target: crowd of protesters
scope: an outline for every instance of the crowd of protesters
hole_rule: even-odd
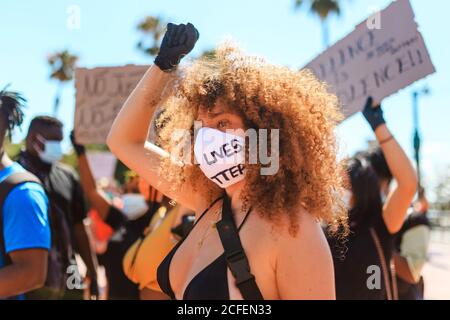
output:
[[[76,133],[70,136],[77,159],[77,171],[62,163],[63,124],[54,117],[38,116],[30,122],[22,152],[12,161],[5,150],[5,144],[15,128],[22,125],[25,100],[20,94],[6,89],[0,93],[0,298],[5,299],[166,299],[259,299],[422,300],[425,281],[420,273],[426,261],[430,234],[430,225],[426,216],[428,205],[423,188],[417,191],[417,180],[414,168],[386,124],[381,106],[368,99],[363,112],[379,144],[340,163],[336,159],[333,132],[339,120],[336,99],[311,74],[292,72],[244,55],[237,48],[228,45],[218,49],[214,62],[198,60],[184,74],[176,95],[165,97],[165,88],[171,81],[181,59],[193,49],[199,35],[194,25],[169,25],[157,58],[122,108],[111,129],[107,143],[111,151],[129,168],[122,187],[112,188],[95,180],[86,155],[86,147],[76,142]],[[165,152],[172,152],[167,133],[181,126],[191,130],[194,118],[204,124],[197,136],[211,134],[236,147],[243,137],[227,133],[232,129],[280,128],[280,170],[273,176],[261,177],[258,166],[234,167],[204,163],[197,142],[193,151],[200,164],[195,166],[175,166]],[[106,293],[100,294],[98,270],[102,267],[106,270]],[[87,272],[81,278],[81,260]],[[327,107],[322,115],[312,110]],[[157,110],[162,99],[166,110]],[[230,174],[217,179],[226,169]]]

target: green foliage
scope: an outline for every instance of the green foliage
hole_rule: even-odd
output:
[[[157,55],[159,51],[161,41],[165,31],[166,25],[160,17],[147,16],[139,23],[137,27],[138,31],[142,34],[141,39],[137,44],[137,48],[144,53],[148,55],[153,57]]]
[[[207,50],[203,51],[203,52],[200,56],[199,58],[201,58],[214,59],[216,55],[216,53],[215,49],[211,49]]]
[[[341,11],[339,1],[337,0],[307,0],[309,1],[301,0],[295,0],[295,7],[296,9],[300,8],[304,6],[307,1],[308,3],[310,13],[317,15],[322,20],[327,19],[330,14],[334,13],[340,15]]]
[[[10,142],[8,138],[7,140],[5,140],[4,148],[7,155],[12,159],[16,159],[20,153],[24,146],[24,141],[21,142],[16,144]]]
[[[48,56],[47,61],[50,67],[51,71],[50,78],[58,81],[59,82],[67,82],[72,80],[74,76],[75,67],[77,62],[79,58],[75,55],[71,54],[68,50],[62,50],[64,51],[59,51],[52,54]]]
[[[329,32],[328,27],[326,22],[329,16],[334,13],[335,14],[340,15],[341,11],[340,4],[340,0],[295,0],[294,7],[298,9],[302,8],[307,5],[309,8],[309,12],[319,17],[322,25],[322,29],[324,48],[328,47],[329,43]]]
[[[55,115],[57,114],[59,109],[61,98],[61,92],[63,84],[72,80],[73,80],[76,66],[76,64],[79,58],[75,55],[71,54],[68,50],[62,50],[54,53],[48,56],[47,61],[50,67],[50,79],[57,80],[57,91],[54,102],[53,113]]]

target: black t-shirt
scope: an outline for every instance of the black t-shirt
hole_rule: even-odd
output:
[[[149,224],[154,214],[161,205],[158,203],[154,203],[146,214],[137,220],[132,221],[128,221],[120,210],[111,206],[105,222],[116,232],[110,240],[106,252],[100,257],[105,268],[106,274],[109,284],[109,300],[135,300],[139,299],[139,289],[138,285],[129,280],[124,273],[122,265],[123,258],[130,247],[143,233],[145,229]]]
[[[335,238],[327,237],[333,254],[335,273],[336,295],[338,300],[386,300],[386,291],[382,265],[375,243],[371,235],[370,229],[372,228],[378,236],[385,258],[387,266],[389,280],[391,277],[389,265],[392,257],[394,236],[390,234],[384,222],[381,212],[375,216],[364,226],[352,229],[345,243],[343,243]],[[371,285],[374,283],[370,277],[375,274],[375,269],[379,270],[379,289],[369,289],[368,280]],[[379,268],[373,268],[374,265]]]
[[[83,222],[86,217],[87,213],[84,195],[79,179],[75,171],[70,167],[61,163],[57,163],[50,165],[43,162],[38,158],[26,152],[22,152],[19,157],[18,162],[27,170],[34,174],[41,180],[51,203],[58,208],[58,211],[64,212],[63,218],[67,223],[73,245],[74,243],[74,226]]]

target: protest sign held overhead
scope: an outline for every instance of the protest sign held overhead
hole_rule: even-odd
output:
[[[320,80],[324,81],[330,86],[330,90],[338,95],[344,114],[347,118],[360,111],[368,97],[372,96],[375,101],[380,101],[413,83],[435,72],[430,56],[418,28],[410,2],[406,0],[397,0],[384,10],[377,13],[356,27],[354,31],[331,47],[304,67],[310,69]]]

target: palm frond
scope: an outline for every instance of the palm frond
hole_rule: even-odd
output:
[[[47,59],[48,63],[50,66],[51,70],[50,74],[50,78],[63,82],[71,81],[73,79],[76,66],[76,64],[79,58],[75,55],[71,54],[68,50],[62,50],[64,51],[57,52],[51,55]]]
[[[340,6],[340,0],[308,0],[309,11],[313,14],[319,16],[321,20],[325,20],[331,13],[336,13],[334,14],[340,15],[341,11]],[[306,4],[306,0],[294,0],[294,9],[300,9]]]
[[[163,18],[151,16],[147,16],[137,25],[137,29],[143,34],[140,40],[137,44],[137,48],[141,51],[151,56],[155,56],[159,52],[160,42],[164,34],[167,25],[163,22]]]

